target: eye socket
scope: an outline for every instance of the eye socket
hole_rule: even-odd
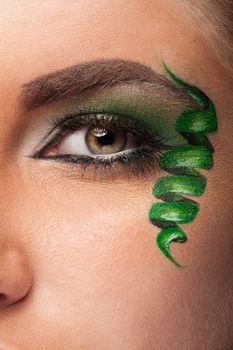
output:
[[[140,143],[137,137],[131,133],[126,131],[119,128],[114,129],[110,127],[106,128],[96,127],[82,127],[77,130],[73,132],[70,132],[63,137],[53,148],[46,151],[44,155],[49,156],[73,154],[74,155],[80,155],[93,157],[93,158],[101,156],[106,158],[108,156],[123,152],[138,147]]]
[[[74,167],[77,174],[81,173],[82,178],[87,176],[95,181],[98,174],[101,179],[108,180],[118,178],[137,179],[146,178],[159,169],[159,157],[162,150],[171,147],[163,141],[155,132],[151,130],[148,124],[138,117],[133,118],[126,115],[104,113],[100,112],[96,113],[93,112],[80,115],[72,115],[61,118],[56,117],[52,119],[51,125],[52,127],[48,135],[43,137],[43,144],[46,139],[46,144],[35,151],[30,157],[34,159],[47,160],[69,164],[73,173]]]

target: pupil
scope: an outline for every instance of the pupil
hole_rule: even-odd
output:
[[[99,144],[103,146],[105,145],[112,144],[114,140],[114,137],[112,133],[108,131],[107,134],[103,135],[105,136],[97,137],[97,139]]]

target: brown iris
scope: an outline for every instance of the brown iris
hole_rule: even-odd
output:
[[[92,128],[87,131],[86,138],[86,143],[88,147],[93,154],[110,154],[122,151],[125,147],[127,139],[127,132],[119,130],[114,130],[102,128]]]

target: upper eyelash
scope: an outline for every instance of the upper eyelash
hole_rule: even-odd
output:
[[[79,115],[72,115],[68,117],[64,120],[53,118],[52,123],[54,127],[62,130],[73,131],[77,130],[81,126],[86,126],[88,121],[88,126],[97,127],[104,126],[102,127],[108,128],[108,127],[112,128],[116,127],[130,131],[132,133],[139,134],[146,137],[153,138],[154,134],[150,131],[148,129],[142,121],[138,120],[134,120],[130,117],[115,113],[114,114],[108,113],[95,113],[87,113]],[[96,116],[97,114],[105,116],[97,120]],[[111,119],[109,118],[111,115]]]
[[[93,166],[94,170],[94,177],[95,179],[96,171],[101,169],[105,173],[110,166],[115,162],[126,165],[128,178],[134,177],[141,178],[143,175],[148,176],[152,170],[159,170],[159,157],[162,150],[170,147],[164,143],[164,140],[149,129],[143,121],[133,119],[128,116],[115,113],[97,113],[92,112],[79,115],[71,115],[61,118],[53,117],[50,122],[50,130],[49,135],[56,131],[55,136],[44,146],[40,149],[34,152],[31,157],[39,159],[54,160],[61,162],[65,162],[70,164],[72,169],[79,164],[81,165],[82,177],[83,177],[87,166]],[[140,137],[140,142],[142,142],[142,146],[130,151],[128,156],[124,153],[119,155],[115,155],[106,159],[94,158],[89,156],[75,155],[61,155],[44,157],[43,154],[49,147],[55,145],[65,134],[79,129],[82,126],[95,127],[115,128],[113,127],[124,129],[128,132]],[[105,117],[101,119],[97,120],[96,115],[101,114]]]
[[[43,146],[39,150],[35,150],[32,155],[33,158],[37,158],[44,151],[50,146],[56,144],[56,141],[58,141],[67,133],[78,130],[82,126],[94,127],[115,128],[113,127],[124,129],[132,133],[137,136],[140,135],[140,141],[144,142],[147,144],[153,143],[154,141],[159,142],[161,147],[167,148],[169,146],[165,145],[165,144],[163,139],[150,130],[148,128],[143,121],[138,120],[134,120],[130,117],[115,113],[114,114],[106,113],[94,113],[92,112],[79,115],[75,114],[60,118],[55,116],[51,118],[50,122],[48,127],[49,131],[46,135],[44,135],[41,143],[55,132],[55,134],[52,139]],[[105,116],[104,118],[97,120],[96,115],[101,114]],[[112,115],[110,120],[109,115]]]

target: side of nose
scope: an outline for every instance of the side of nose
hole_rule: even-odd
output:
[[[2,248],[0,244],[0,310],[7,307],[17,303],[27,296],[31,288],[32,284],[32,276],[27,257],[18,247],[14,247],[10,246]]]

